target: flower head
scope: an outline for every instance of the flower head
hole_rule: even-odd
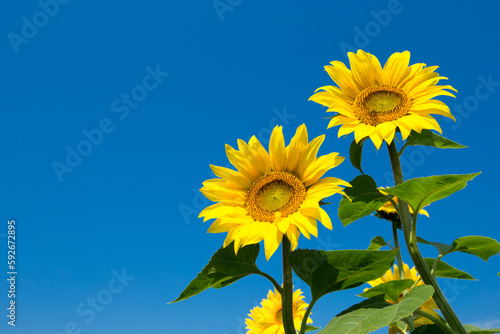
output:
[[[366,137],[370,138],[378,149],[384,140],[390,145],[397,129],[401,132],[404,141],[413,130],[419,133],[424,129],[433,129],[441,132],[440,126],[430,114],[438,114],[455,120],[447,105],[433,98],[440,95],[455,96],[445,89],[457,91],[450,85],[438,86],[439,81],[447,78],[441,77],[435,71],[439,66],[426,67],[422,62],[409,66],[410,55],[408,51],[391,55],[383,67],[374,55],[358,50],[357,54],[348,52],[351,68],[347,68],[344,63],[337,61],[331,62],[331,66],[324,66],[332,80],[339,86],[326,86],[318,88],[310,100],[328,107],[328,112],[336,112],[329,124],[328,128],[341,124],[338,137],[354,132],[356,143]]]
[[[254,307],[248,315],[251,318],[245,320],[248,329],[247,334],[284,334],[284,331],[282,317],[282,301],[281,296],[276,290],[274,293],[270,290],[267,296],[267,299],[263,299],[261,303],[261,307]],[[293,316],[294,326],[296,329],[300,328],[302,322],[308,305],[303,300],[304,296],[299,288],[293,295]],[[308,318],[307,323],[312,323],[312,319]]]
[[[400,219],[399,214],[397,210],[391,201],[387,201],[383,206],[376,210],[376,216],[380,218],[395,222],[399,224],[400,223]],[[429,215],[427,211],[423,209],[420,209],[418,213],[426,216],[429,217]],[[397,204],[398,204],[398,200],[396,196],[391,199]],[[383,186],[382,188],[378,190],[385,195],[387,195],[387,193],[383,191]],[[413,210],[410,205],[409,210],[411,215],[412,214],[413,216]]]
[[[385,275],[375,280],[367,282],[373,287],[390,281],[399,280],[400,278],[399,270],[397,265],[394,265],[394,271],[388,270]],[[403,264],[404,276],[405,279],[410,279],[417,283],[414,286],[424,285],[423,281],[421,280],[417,271],[414,266],[411,270],[407,264]],[[439,309],[432,297],[419,309],[439,319],[439,314],[435,310]],[[424,317],[419,317],[414,320],[415,327],[419,327],[419,326],[433,323],[432,321]],[[389,329],[389,334],[395,333],[399,333],[398,329],[392,325]],[[386,300],[390,303],[394,303],[392,300]],[[402,299],[403,293],[401,293],[400,300]],[[363,291],[369,290],[368,288]]]
[[[306,126],[301,124],[286,148],[281,126],[275,127],[271,135],[268,153],[254,135],[247,144],[244,140],[238,140],[238,150],[226,144],[226,153],[229,160],[236,170],[211,165],[212,170],[218,178],[205,181],[201,191],[207,198],[217,203],[206,208],[198,215],[205,220],[216,218],[207,232],[214,233],[228,232],[224,244],[224,248],[234,241],[235,252],[244,245],[258,243],[264,239],[266,259],[269,259],[279,246],[284,234],[290,241],[293,249],[297,247],[300,233],[309,238],[311,234],[317,237],[317,219],[327,228],[333,229],[329,215],[318,205],[321,200],[336,193],[343,193],[340,185],[349,186],[348,182],[332,177],[323,177],[326,172],[340,164],[344,159],[334,152],[317,158],[318,151],[324,139],[324,135],[318,137],[309,142]]]

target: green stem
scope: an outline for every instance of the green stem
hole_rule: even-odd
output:
[[[306,310],[303,320],[302,320],[300,332],[299,334],[305,334],[306,329],[307,325],[307,321],[310,313],[314,305],[317,300],[315,299],[313,299]]]
[[[417,270],[425,284],[433,286],[435,291],[433,297],[444,317],[454,331],[461,334],[466,334],[466,331],[443,294],[437,282],[424,261],[418,247],[416,235],[416,224],[414,224],[413,229],[408,204],[399,198],[398,203],[400,211],[399,213],[403,228],[403,232],[408,250]],[[389,155],[396,185],[404,182],[399,155],[394,140],[392,142],[388,147]]]
[[[415,312],[415,313],[428,319],[432,321],[438,326],[445,332],[449,334],[455,334],[455,332],[443,321],[442,320],[435,317],[430,314],[419,309],[418,308]]]
[[[271,276],[267,274],[266,273],[259,270],[257,273],[257,274],[267,278],[274,286],[277,291],[281,294],[283,290],[282,288],[276,280]]]
[[[292,270],[291,265],[289,259],[291,251],[291,245],[289,239],[284,235],[282,242],[283,266],[283,291],[281,295],[282,297],[282,314],[283,326],[286,334],[296,334],[293,321],[293,283]]]
[[[405,280],[404,268],[401,251],[400,244],[399,245],[398,231],[397,226],[395,222],[392,222],[393,234],[395,248],[399,250],[398,251],[396,255],[396,258],[398,266],[399,275],[401,280]],[[414,323],[413,318],[410,314],[410,316],[406,318],[410,333],[411,332],[415,329],[414,327]],[[399,206],[394,206],[394,202],[393,205],[397,210],[399,210]]]
[[[443,254],[442,254],[438,255],[438,256],[433,263],[431,270],[431,274],[435,277],[436,277],[436,273],[437,265],[438,265],[440,261],[443,256]]]
[[[392,227],[394,242],[395,249],[399,249],[398,250],[396,257],[399,271],[400,279],[405,279],[403,264],[401,251],[399,243],[397,228],[396,223],[392,222]]]

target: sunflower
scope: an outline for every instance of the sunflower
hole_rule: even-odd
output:
[[[201,191],[208,199],[217,203],[205,208],[198,217],[204,217],[204,221],[216,218],[207,232],[212,233],[228,232],[224,244],[224,248],[234,240],[235,253],[241,247],[264,240],[266,259],[270,258],[281,242],[284,234],[290,240],[293,250],[297,247],[300,233],[309,238],[311,234],[317,237],[317,219],[328,229],[332,229],[332,223],[327,213],[320,207],[319,201],[336,193],[343,194],[341,185],[350,186],[348,182],[332,177],[321,177],[329,170],[339,165],[345,159],[334,152],[317,158],[317,153],[324,139],[324,134],[308,142],[307,127],[303,123],[297,130],[289,145],[286,148],[281,126],[277,126],[273,129],[270,140],[268,153],[254,135],[247,144],[244,140],[238,140],[238,151],[226,144],[226,153],[229,160],[236,170],[210,165],[211,169],[218,178],[205,181]]]
[[[394,206],[391,201],[387,201],[383,206],[376,210],[376,215],[377,217],[392,221],[400,222],[399,214]],[[427,211],[423,209],[420,209],[418,213],[426,216],[429,217],[429,215]],[[396,196],[391,199],[397,204],[398,204],[398,200]],[[382,188],[378,190],[385,195],[387,195],[387,193],[383,191],[383,186]],[[413,214],[413,211],[411,207],[409,207],[410,214],[414,215]]]
[[[250,330],[246,334],[284,334],[284,331],[282,317],[282,302],[281,295],[276,291],[273,293],[270,289],[267,298],[262,300],[261,305],[263,307],[256,307],[252,309],[248,315],[250,318],[245,320],[247,327],[245,328]],[[308,305],[303,300],[304,296],[299,288],[293,295],[293,319],[295,328],[299,329],[303,320]],[[312,319],[308,318],[307,323],[312,323]]]
[[[375,280],[367,282],[369,284],[373,287],[383,283],[400,279],[399,271],[397,265],[394,265],[394,272],[389,269],[385,274],[385,275]],[[410,279],[417,283],[414,286],[424,285],[423,281],[421,280],[417,271],[414,266],[411,270],[407,264],[403,264],[405,279]],[[420,310],[425,312],[439,319],[440,317],[436,311],[438,308],[432,297],[420,307]],[[424,317],[419,317],[414,320],[415,327],[434,323],[432,321]],[[390,326],[389,331],[390,334],[401,333],[399,329],[393,326]],[[390,303],[394,303],[392,300],[386,300]],[[402,298],[403,292],[400,296],[400,300]],[[364,291],[370,290],[367,287]]]
[[[434,129],[441,133],[441,128],[431,114],[441,115],[455,120],[446,104],[433,98],[440,95],[455,96],[445,89],[457,91],[450,85],[440,86],[436,83],[445,78],[434,72],[439,66],[426,67],[426,64],[419,63],[409,66],[410,52],[406,51],[392,54],[382,69],[380,61],[375,56],[360,50],[356,53],[348,52],[351,68],[347,68],[344,63],[337,61],[331,62],[331,66],[325,66],[326,71],[338,86],[326,86],[318,88],[310,100],[328,107],[327,112],[337,112],[329,123],[328,128],[341,124],[338,137],[354,132],[356,143],[369,136],[378,150],[384,140],[390,145],[397,129],[401,132],[403,140],[407,138],[412,130],[419,133],[424,129]]]

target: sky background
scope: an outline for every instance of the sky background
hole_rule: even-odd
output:
[[[326,108],[308,100],[317,87],[333,84],[322,67],[333,60],[346,61],[348,52],[359,48],[376,55],[383,64],[392,53],[410,50],[412,61],[441,66],[438,71],[458,90],[457,99],[443,97],[457,119],[455,123],[436,115],[446,137],[470,147],[460,150],[409,148],[402,163],[405,177],[482,172],[466,189],[428,207],[430,218],[420,219],[419,235],[429,240],[450,243],[459,236],[480,235],[500,239],[500,224],[495,210],[498,206],[498,135],[500,92],[498,17],[500,2],[486,1],[459,2],[414,0],[354,1],[256,1],[242,0],[190,1],[8,1],[0,3],[0,96],[2,103],[0,125],[2,170],[0,177],[0,287],[0,333],[93,333],[178,333],[245,334],[244,317],[272,288],[266,279],[252,275],[222,290],[210,289],[186,301],[169,305],[198,273],[222,243],[226,234],[206,234],[209,225],[196,216],[209,203],[198,191],[203,181],[212,177],[208,164],[227,166],[224,145],[256,135],[267,148],[271,128],[283,124],[287,144],[298,126],[306,122],[310,139],[327,133],[320,155],[335,151],[346,157],[353,136],[337,139],[337,129],[327,130]],[[443,290],[463,322],[488,327],[500,327],[500,256],[492,257],[488,263],[468,254],[451,254],[445,261],[472,274],[478,281],[441,280]],[[333,231],[319,227],[319,238],[299,239],[299,247],[325,249],[365,249],[376,234],[392,240],[389,223],[369,216],[344,228],[337,217],[338,194],[327,209],[333,221]],[[7,326],[7,221],[16,218],[17,327]],[[324,327],[333,316],[360,300],[362,287],[325,296],[317,303],[311,316],[316,326]],[[393,185],[386,149],[375,150],[370,143],[364,153],[364,170],[375,178],[379,186]],[[281,260],[279,251],[267,262],[261,253],[258,266],[281,281]],[[347,160],[328,174],[351,181],[359,173]],[[311,301],[307,286],[297,279],[295,283]],[[437,256],[432,248],[422,247],[425,256]]]

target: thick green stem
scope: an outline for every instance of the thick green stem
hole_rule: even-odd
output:
[[[282,314],[283,326],[286,334],[296,334],[293,321],[293,283],[292,270],[291,265],[289,259],[291,251],[291,245],[288,239],[285,234],[282,241],[283,267],[283,290],[281,295],[282,297]]]
[[[438,306],[447,322],[454,331],[461,334],[466,334],[466,331],[443,294],[436,280],[431,273],[424,260],[419,250],[416,235],[416,223],[413,229],[408,204],[402,200],[398,198],[399,213],[403,228],[403,232],[406,244],[410,255],[424,283],[433,286],[435,291],[433,297],[434,300]],[[397,185],[404,182],[399,156],[394,140],[388,147],[389,154],[395,182]]]

